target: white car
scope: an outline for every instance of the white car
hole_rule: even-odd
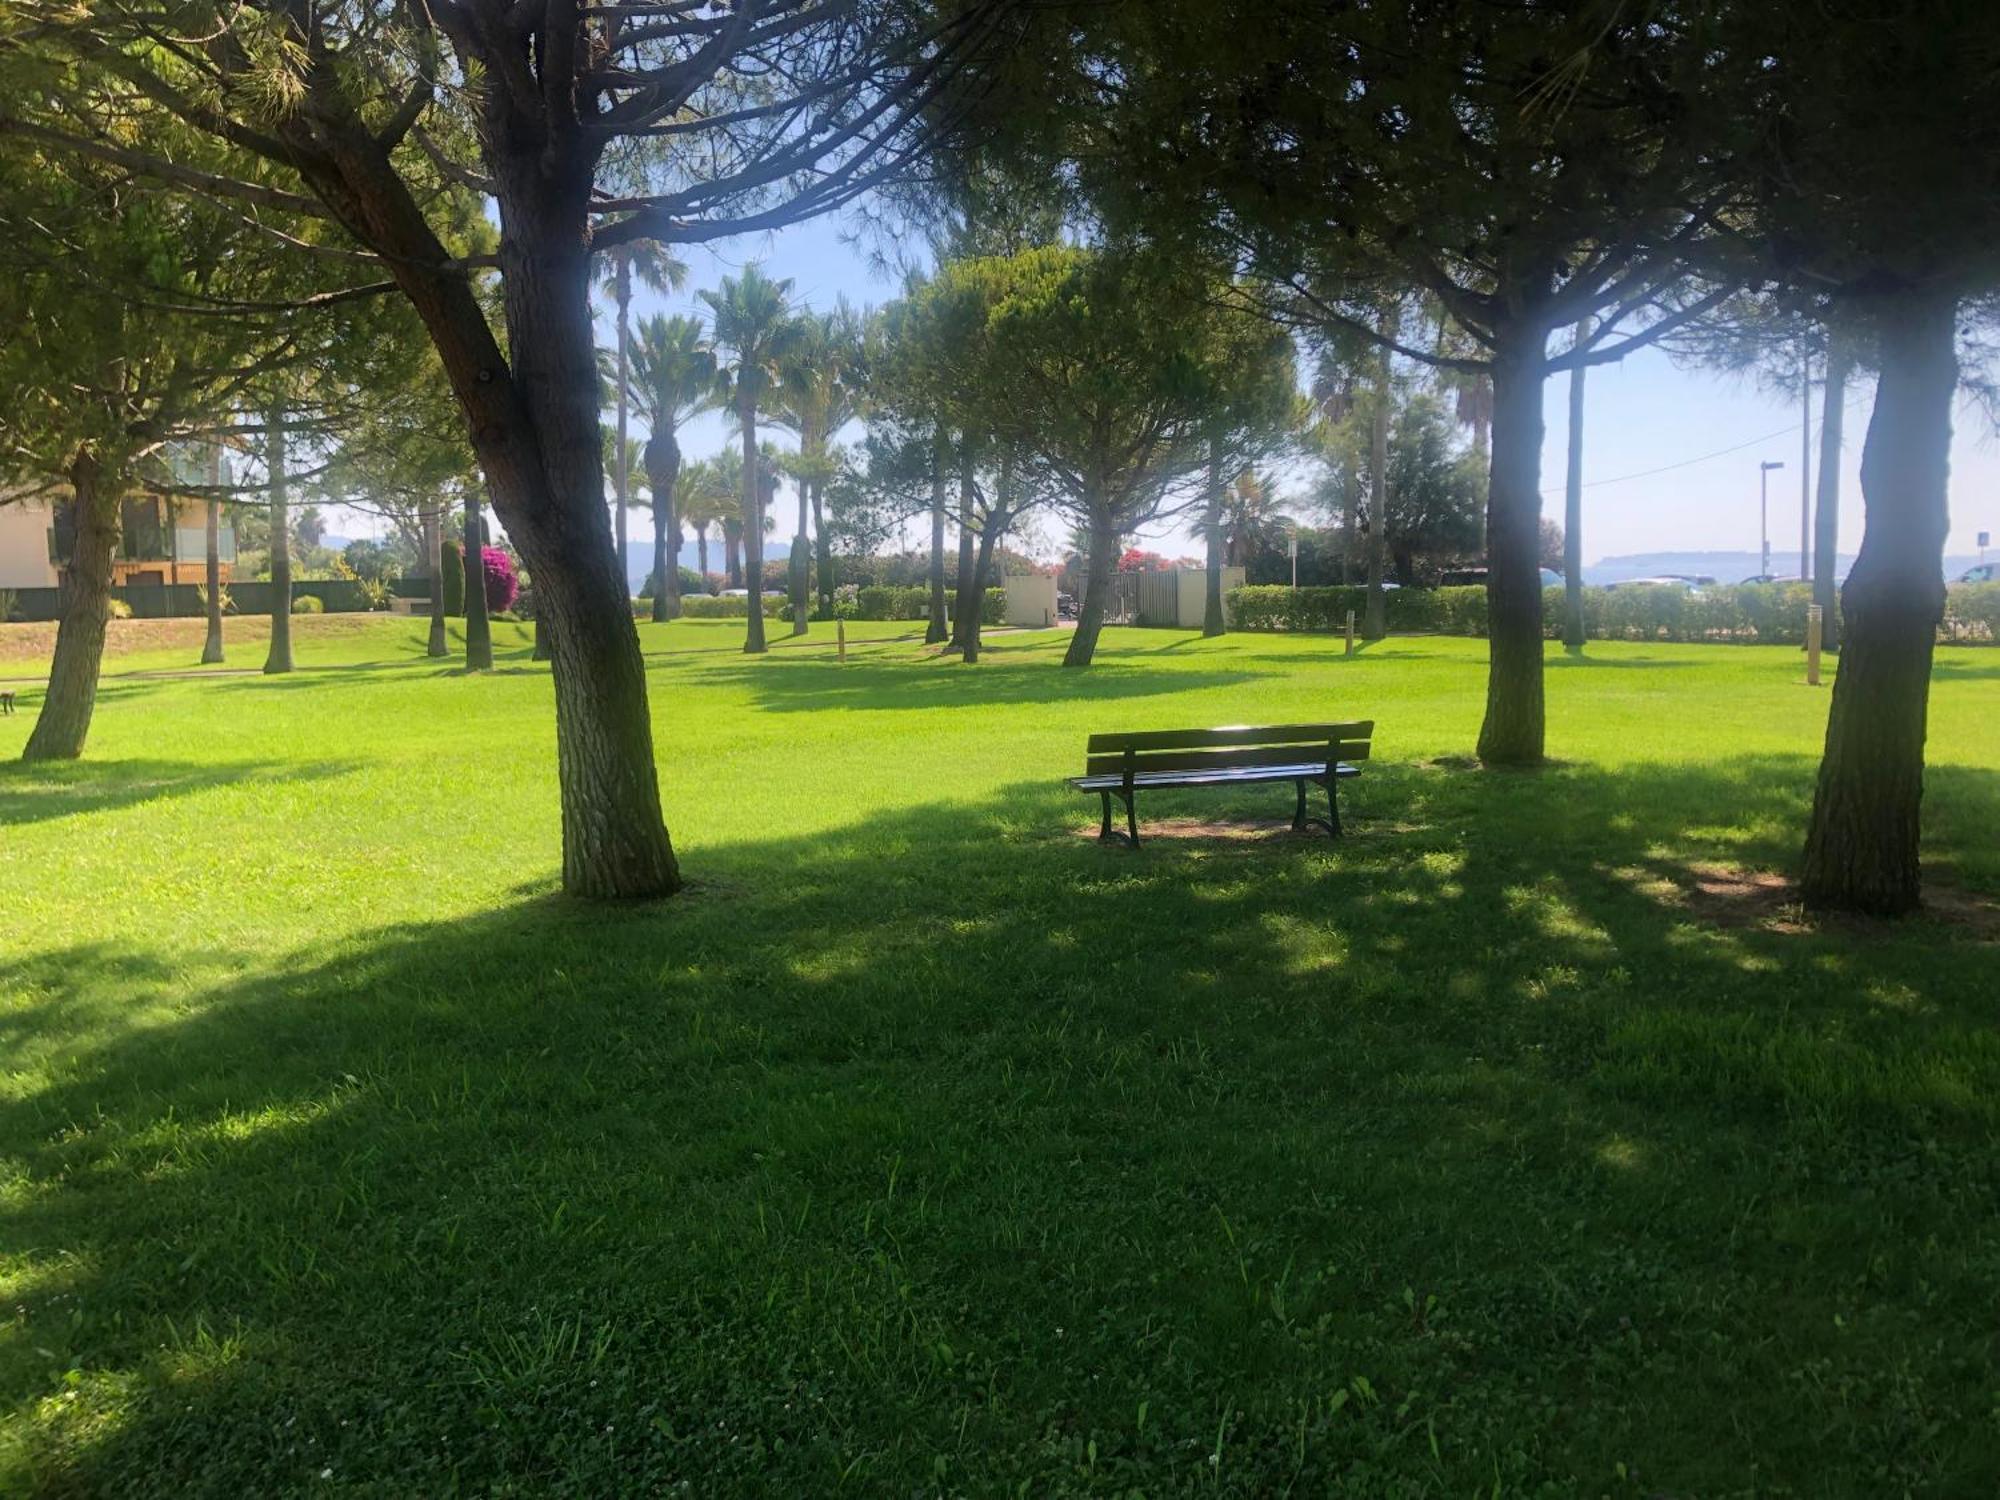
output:
[[[2000,562],[1990,562],[1976,565],[1963,573],[1955,582],[1959,584],[1981,584],[2000,583]]]

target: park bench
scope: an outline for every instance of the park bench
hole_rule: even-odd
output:
[[[11,690],[0,690],[0,714],[11,715],[15,712],[15,693]]]
[[[1174,730],[1092,735],[1087,742],[1086,773],[1067,782],[1078,791],[1101,795],[1103,812],[1099,841],[1120,840],[1135,848],[1139,843],[1134,802],[1139,789],[1225,787],[1293,781],[1298,793],[1292,828],[1323,827],[1334,838],[1341,835],[1336,789],[1338,781],[1361,774],[1354,762],[1368,758],[1373,721],[1273,726],[1233,726],[1203,730]],[[1307,816],[1307,788],[1316,785],[1326,790],[1328,815],[1325,819]],[[1113,829],[1111,803],[1114,795],[1125,804],[1127,830],[1121,834]]]

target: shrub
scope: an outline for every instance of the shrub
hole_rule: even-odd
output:
[[[489,616],[511,610],[518,595],[520,587],[518,576],[511,559],[505,552],[493,547],[483,547],[481,553],[486,604]]]
[[[294,596],[290,605],[290,613],[297,615],[316,615],[324,612],[323,600],[314,595],[303,594]]]
[[[226,585],[219,589],[220,613],[226,615],[236,613],[236,606]],[[210,606],[206,585],[196,585],[196,594],[198,606],[201,612],[205,614]],[[126,614],[118,618],[130,618],[129,606]]]
[[[1947,591],[1943,631],[1949,638],[1960,641],[1982,641],[1986,643],[2000,643],[2000,583],[1956,585]]]
[[[18,593],[12,589],[0,589],[0,622],[9,623],[19,621],[25,616],[20,604]]]
[[[445,539],[441,545],[442,592],[445,612],[448,616],[461,617],[464,612],[464,561],[462,549],[455,540]]]
[[[705,594],[696,594],[682,598],[682,612],[684,617],[698,619],[733,618],[748,618],[748,598],[744,596],[724,597]],[[770,618],[781,618],[789,611],[788,601],[781,595],[765,594],[762,599],[765,617]]]
[[[123,620],[130,619],[134,616],[132,607],[127,601],[113,597],[107,600],[107,619]]]

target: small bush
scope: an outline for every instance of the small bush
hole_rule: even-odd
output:
[[[488,617],[511,610],[520,591],[519,579],[511,559],[505,552],[497,548],[485,547],[481,552]]]
[[[1943,632],[1951,640],[1965,642],[2000,643],[2000,583],[1955,585],[1947,591]]]
[[[683,617],[698,619],[736,618],[745,619],[748,615],[748,598],[743,596],[726,597],[697,594],[684,597],[682,601]],[[788,611],[789,603],[783,595],[766,594],[761,597],[766,618],[783,618]]]
[[[294,597],[290,604],[290,613],[297,615],[315,615],[324,613],[324,602],[315,595],[301,594]]]
[[[127,601],[113,597],[107,600],[107,619],[124,620],[133,618],[133,608]]]
[[[228,615],[236,613],[236,606],[227,586],[223,585],[219,590],[220,614]],[[208,613],[209,601],[206,585],[196,585],[196,595],[199,608],[202,613]],[[127,614],[119,618],[129,617],[129,608]]]

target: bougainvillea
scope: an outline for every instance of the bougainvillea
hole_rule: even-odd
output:
[[[493,547],[484,547],[482,552],[487,610],[492,613],[510,610],[518,597],[520,585],[512,560],[505,552]]]

